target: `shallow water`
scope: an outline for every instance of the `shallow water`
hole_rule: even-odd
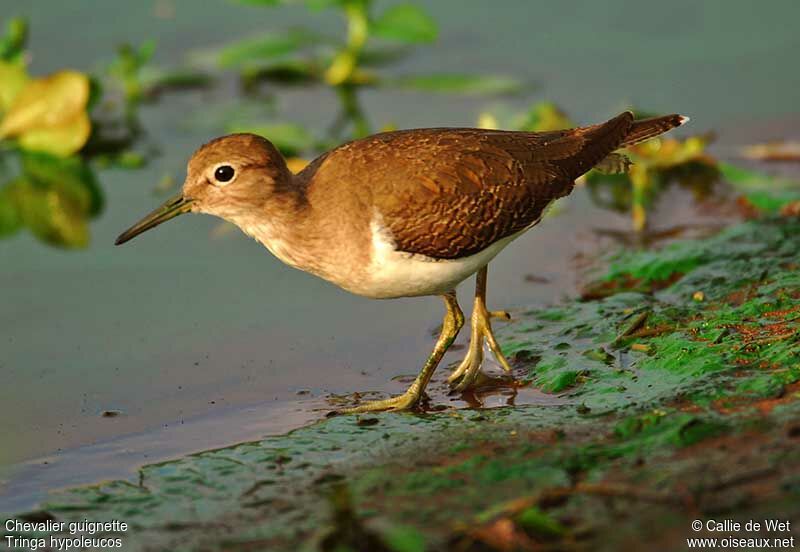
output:
[[[213,90],[168,96],[142,111],[143,124],[164,154],[141,171],[100,171],[107,206],[91,227],[93,242],[86,251],[72,252],[48,248],[25,233],[0,242],[0,343],[0,437],[0,477],[8,480],[0,493],[0,510],[27,508],[50,487],[128,475],[135,465],[287,430],[321,417],[328,408],[324,396],[359,391],[400,392],[407,384],[392,377],[413,374],[433,343],[431,333],[441,318],[441,305],[434,299],[375,301],[355,297],[283,265],[239,232],[219,232],[219,222],[207,217],[184,217],[117,249],[112,244],[117,233],[162,200],[152,190],[165,173],[181,180],[184,161],[197,145],[222,131],[209,108],[233,100],[235,87],[224,83]],[[681,111],[693,115],[693,130],[722,129],[723,143],[777,137],[795,109],[798,76],[791,68],[800,40],[787,23],[800,15],[795,3],[771,3],[767,12],[748,3],[671,3],[661,15],[638,3],[616,2],[612,8],[591,2],[533,10],[529,2],[508,2],[502,11],[489,11],[484,3],[428,2],[444,30],[439,44],[405,63],[402,70],[518,73],[542,84],[531,97],[506,100],[508,106],[523,106],[533,99],[554,98],[583,122],[603,119],[631,103],[653,110]],[[226,3],[157,2],[142,9],[125,2],[32,3],[6,0],[2,15],[30,15],[34,74],[66,66],[89,69],[110,58],[117,42],[159,38],[158,62],[178,62],[188,50],[223,43],[237,36],[304,20],[302,9],[266,10]],[[495,309],[547,302],[576,290],[576,254],[591,254],[609,242],[596,229],[628,230],[629,218],[594,207],[580,189],[558,213],[503,252],[490,270],[489,302]],[[470,125],[480,110],[498,102],[382,92],[367,94],[365,103],[377,122],[400,121],[402,126]],[[662,200],[655,218],[659,227],[717,222],[720,212],[693,204],[685,194],[671,193]],[[332,98],[320,91],[296,90],[284,104],[285,118],[324,126],[331,120]],[[450,397],[434,384],[433,403],[467,405],[471,403]],[[553,400],[520,389],[519,403]],[[312,22],[331,30],[340,22],[323,14]],[[504,403],[503,389],[487,398],[487,407]],[[471,283],[459,290],[463,306],[468,309]],[[174,6],[174,19],[155,16],[166,6]],[[757,133],[746,133],[754,121],[768,121]],[[464,351],[452,351],[444,364],[455,362]],[[546,279],[546,283],[526,281],[526,274]],[[121,411],[118,417],[102,417],[109,410]]]

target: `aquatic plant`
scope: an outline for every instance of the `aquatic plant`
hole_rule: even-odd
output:
[[[143,133],[138,121],[138,105],[155,90],[174,85],[184,86],[194,76],[165,71],[146,73],[154,43],[146,43],[140,47],[121,46],[117,58],[100,77],[69,69],[60,70],[45,76],[29,75],[26,52],[28,31],[26,20],[14,18],[7,23],[5,35],[0,38],[0,183],[0,237],[11,236],[25,227],[44,243],[71,248],[85,247],[89,241],[88,221],[102,210],[102,193],[92,167],[112,165],[123,168],[141,167],[149,153],[136,151]],[[111,101],[115,89],[120,89],[121,102]]]
[[[328,10],[337,12],[347,24],[344,37],[329,37],[304,27],[268,32],[230,44],[211,54],[220,67],[238,71],[246,90],[254,91],[264,82],[272,86],[321,85],[329,89],[338,98],[340,111],[321,140],[315,140],[312,132],[294,124],[283,122],[267,125],[234,125],[229,130],[270,131],[269,137],[279,146],[290,142],[289,154],[323,150],[344,140],[369,135],[376,130],[360,100],[360,93],[366,89],[388,88],[432,93],[486,95],[509,93],[521,90],[522,84],[518,79],[507,76],[458,73],[402,74],[392,71],[391,67],[411,55],[413,46],[434,43],[439,31],[436,22],[420,7],[413,3],[396,4],[378,13],[373,0],[245,0],[245,3],[271,7],[288,4],[304,4],[312,13]]]

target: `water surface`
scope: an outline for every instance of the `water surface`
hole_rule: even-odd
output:
[[[407,384],[392,377],[414,374],[433,343],[431,333],[441,318],[441,302],[431,298],[378,301],[359,298],[284,265],[238,231],[226,232],[211,217],[184,217],[117,249],[112,245],[115,235],[162,200],[152,189],[166,173],[181,181],[186,158],[200,144],[223,131],[219,107],[237,101],[235,79],[232,75],[212,90],[167,96],[142,111],[143,124],[163,154],[140,171],[100,171],[107,207],[91,227],[93,242],[87,250],[75,252],[49,248],[25,233],[0,242],[0,375],[0,462],[7,484],[0,492],[0,510],[24,508],[51,487],[125,475],[141,463],[285,431],[321,417],[326,409],[324,396],[361,390],[397,393]],[[534,99],[555,99],[583,123],[603,119],[632,103],[648,109],[692,114],[694,131],[722,130],[723,146],[782,135],[796,120],[797,71],[791,71],[800,40],[790,24],[800,14],[796,3],[703,2],[501,3],[440,1],[426,3],[443,28],[440,41],[401,66],[402,71],[481,71],[513,74],[540,84],[529,96],[503,100],[501,109],[521,108]],[[28,15],[32,25],[33,73],[42,73],[66,66],[89,70],[110,59],[118,42],[158,38],[158,62],[179,63],[191,49],[210,47],[250,33],[305,21],[305,11],[295,8],[268,10],[224,2],[103,2],[35,3],[5,0],[2,15]],[[577,254],[591,255],[609,243],[596,229],[628,230],[629,218],[594,207],[580,190],[554,216],[503,252],[491,267],[489,301],[493,309],[548,302],[575,291]],[[498,105],[500,100],[458,99],[391,92],[367,93],[365,104],[377,125],[394,121],[400,126],[472,125],[481,110]],[[333,119],[334,99],[321,90],[298,90],[282,97],[282,118],[322,128]],[[686,195],[672,194],[661,200],[655,225],[718,223],[720,213],[696,206]],[[325,12],[310,19],[311,25],[334,32],[341,22]],[[434,403],[466,404],[435,386]],[[547,404],[547,398],[524,392],[519,401]],[[463,306],[468,309],[471,283],[459,290]],[[444,363],[457,361],[463,351],[453,351]],[[500,394],[487,405],[503,404],[506,395]],[[100,415],[109,410],[122,412],[113,418]]]

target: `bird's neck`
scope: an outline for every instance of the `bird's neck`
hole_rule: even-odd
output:
[[[285,181],[278,184],[270,195],[259,203],[237,211],[227,218],[236,225],[245,233],[258,241],[283,262],[293,267],[325,277],[325,272],[322,268],[325,246],[322,238],[324,231],[315,221],[317,213],[306,196],[306,185],[290,173]]]

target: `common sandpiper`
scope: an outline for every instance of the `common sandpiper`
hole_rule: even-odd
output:
[[[448,378],[451,386],[460,392],[479,382],[485,341],[503,370],[512,370],[495,338],[490,320],[495,314],[486,307],[487,265],[505,246],[538,223],[550,203],[570,193],[576,179],[595,167],[613,171],[625,169],[626,159],[615,151],[657,136],[689,120],[678,114],[637,120],[627,111],[604,123],[585,127],[541,133],[464,128],[428,128],[386,132],[349,142],[319,156],[296,175],[289,170],[283,157],[270,141],[251,133],[222,136],[200,147],[190,159],[182,191],[116,238],[117,245],[184,212],[207,213],[231,222],[265,246],[284,263],[323,278],[352,293],[376,299],[436,295],[442,296],[446,309],[440,336],[418,376],[403,395],[369,402],[343,411],[356,412],[411,409],[418,404],[436,367],[465,322],[456,298],[455,286],[477,272],[470,345],[462,362]]]

